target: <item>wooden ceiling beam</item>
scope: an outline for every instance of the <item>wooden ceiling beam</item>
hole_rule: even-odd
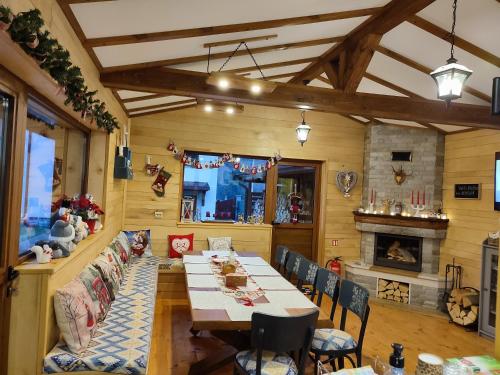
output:
[[[146,110],[151,110],[164,108],[175,107],[181,105],[191,104],[196,103],[196,98],[191,98],[193,99],[189,99],[172,102],[146,106],[127,109],[130,114],[133,114],[134,112],[138,112]]]
[[[151,94],[149,95],[143,95],[135,97],[125,98],[126,99],[121,99],[123,103],[129,103],[134,102],[147,100],[161,98],[171,96],[167,94]]]
[[[175,111],[184,109],[197,107],[199,105],[196,103],[192,104],[189,104],[171,108],[167,108],[139,113],[134,113],[130,114],[129,118],[133,118],[150,115],[162,113]]]
[[[264,93],[260,95],[252,95],[249,91],[233,89],[222,91],[213,86],[206,83],[209,74],[168,68],[156,68],[122,72],[105,73],[101,74],[101,82],[108,88],[153,92],[207,99],[220,100],[259,105],[288,108],[297,108],[306,105],[317,111],[413,121],[431,122],[482,128],[500,129],[500,117],[491,116],[489,106],[483,106],[454,103],[448,108],[442,101],[371,94],[347,94],[338,90],[275,82],[276,88],[272,93]]]
[[[107,67],[102,69],[102,72],[110,72],[123,71],[147,68],[153,68],[167,66],[178,65],[203,61],[207,61],[208,54],[204,54],[202,55],[192,56],[169,59],[163,60],[132,64]],[[325,38],[305,41],[288,43],[268,46],[255,48],[251,50],[254,55],[256,54],[297,48],[301,48],[320,45],[337,43],[343,40],[344,37],[331,37],[329,38]],[[245,50],[239,50],[234,53],[234,51],[230,51],[211,54],[211,61],[218,59],[228,58],[230,56],[243,56],[249,53]]]
[[[455,36],[455,46],[487,62],[497,67],[500,67],[500,57],[493,54],[462,38]],[[450,32],[416,15],[409,18],[408,17],[408,21],[423,30],[447,42],[451,41],[450,40]]]
[[[179,30],[117,36],[94,38],[90,38],[86,41],[85,45],[89,47],[97,47],[150,42],[214,35],[233,33],[284,27],[339,20],[351,18],[369,16],[375,14],[381,10],[381,7],[369,8],[345,11],[280,19],[233,24],[217,26],[211,26]]]
[[[381,53],[395,60],[408,66],[425,74],[430,74],[433,70],[431,68],[421,64],[409,58],[387,48],[379,45],[376,50],[376,51]],[[471,95],[483,100],[491,103],[491,96],[483,93],[467,85],[463,87],[463,91],[468,93]]]
[[[211,48],[215,47],[233,45],[237,45],[241,43],[246,43],[258,41],[266,41],[268,40],[277,38],[279,36],[276,34],[271,34],[267,35],[253,37],[243,38],[221,41],[202,44],[204,48]]]
[[[323,72],[323,65],[334,60],[339,58],[340,53],[343,51],[356,50],[356,46],[365,39],[368,35],[373,34],[382,35],[396,27],[406,20],[409,17],[420,11],[433,2],[435,0],[415,0],[409,1],[393,0],[383,7],[381,11],[371,17],[353,30],[347,35],[345,40],[327,51],[319,58],[317,62],[312,63],[291,81],[291,83],[306,83],[319,75]]]
[[[314,57],[311,58],[307,58],[292,60],[266,64],[260,65],[261,70],[269,69],[274,68],[290,66],[294,65],[298,65],[312,62],[317,59]],[[223,70],[226,72],[235,73],[242,73],[255,71],[259,70],[257,66],[253,65],[254,66],[239,68]]]

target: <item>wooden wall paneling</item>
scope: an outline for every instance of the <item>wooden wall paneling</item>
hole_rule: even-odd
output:
[[[174,140],[180,149],[220,153],[229,152],[238,155],[270,156],[279,151],[286,158],[309,160],[325,160],[322,170],[324,172],[321,193],[323,199],[318,213],[324,216],[324,248],[319,249],[320,261],[340,252],[347,259],[359,259],[359,234],[356,230],[352,216],[352,210],[358,207],[361,195],[363,156],[359,151],[364,148],[364,126],[338,115],[315,112],[308,113],[308,121],[312,127],[309,140],[302,149],[296,140],[295,128],[300,117],[300,111],[247,105],[244,113],[232,117],[222,113],[207,114],[199,109],[188,109],[132,119],[131,133],[132,161],[136,171],[134,179],[128,182],[125,221],[125,229],[139,229],[151,227],[153,232],[153,250],[155,254],[164,255],[167,249],[167,234],[172,233],[190,233],[185,225],[177,226],[181,191],[181,165],[166,148],[170,139]],[[154,178],[146,176],[142,169],[146,155],[151,155],[153,163],[160,163],[172,176],[166,186],[165,198],[157,198],[150,187]],[[360,181],[351,198],[344,198],[336,188],[334,175],[343,165],[358,172]],[[236,247],[253,244],[246,237],[238,238]],[[330,247],[328,238],[341,239],[340,247]],[[163,210],[163,218],[155,219],[153,214],[155,210]],[[195,239],[195,246],[206,246],[205,239]],[[318,243],[322,242],[323,235],[320,228]],[[223,227],[219,227],[220,236],[224,234]],[[251,241],[254,234],[248,232]]]

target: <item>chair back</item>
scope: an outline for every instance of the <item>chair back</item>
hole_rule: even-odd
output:
[[[256,370],[256,374],[261,374],[262,356],[262,351],[271,351],[277,353],[287,353],[289,352],[300,353],[299,363],[296,364],[299,370],[298,375],[304,374],[306,362],[313,338],[317,320],[320,312],[317,310],[308,314],[298,316],[282,317],[258,313],[252,313],[251,342],[252,348],[256,350],[257,357]]]
[[[287,280],[290,280],[293,274],[297,275],[300,264],[303,258],[304,257],[300,254],[292,251],[289,251],[285,267],[285,276]]]
[[[275,256],[275,260],[277,271],[281,271],[282,267],[284,269],[286,264],[287,258],[290,251],[289,250],[286,246],[282,245],[277,245]]]
[[[317,275],[315,285],[313,293],[313,300],[316,293],[318,295],[316,304],[321,307],[323,296],[324,294],[331,298],[332,302],[332,309],[330,314],[330,318],[333,322],[333,319],[339,296],[339,286],[341,278],[338,274],[334,272],[324,268],[318,268]]]
[[[318,264],[304,257],[300,261],[298,270],[297,275],[298,282],[297,283],[297,288],[301,289],[304,284],[314,286],[315,284],[317,272],[319,268]]]
[[[358,341],[358,349],[361,350],[365,332],[370,310],[368,303],[369,297],[369,293],[367,289],[349,280],[342,280],[340,288],[339,299],[339,304],[342,308],[342,312],[340,326],[340,330],[345,330],[347,311],[350,311],[359,317],[361,321],[360,331]]]

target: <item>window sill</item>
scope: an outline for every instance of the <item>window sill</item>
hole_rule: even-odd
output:
[[[17,266],[16,269],[22,274],[53,274],[57,272],[68,264],[76,260],[84,252],[94,245],[94,243],[106,234],[103,227],[99,232],[95,233],[78,243],[76,247],[69,257],[54,259],[49,263],[39,264],[36,262],[36,258],[31,259]]]
[[[177,222],[177,228],[208,228],[206,227],[214,228],[225,228],[247,230],[267,230],[272,229],[272,225],[268,224],[248,224],[234,223],[230,223],[204,222],[206,223],[200,222],[187,223],[183,222]]]

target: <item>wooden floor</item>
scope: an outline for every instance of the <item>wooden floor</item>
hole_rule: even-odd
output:
[[[391,306],[371,303],[371,314],[369,319],[363,352],[367,359],[374,359],[377,355],[382,359],[387,360],[391,351],[390,345],[394,342],[402,343],[405,347],[405,358],[406,368],[413,373],[415,369],[417,354],[423,352],[433,353],[445,358],[468,355],[493,354],[494,348],[493,341],[478,337],[476,333],[468,332],[461,328],[449,323],[445,316],[432,313],[417,312]],[[204,358],[212,353],[214,349],[221,348],[224,344],[206,332],[202,332],[199,337],[192,337],[189,331],[191,326],[189,308],[186,301],[158,299],[156,305],[152,350],[152,355],[150,359],[148,375],[180,375],[187,374],[190,364]],[[357,337],[358,324],[348,324],[348,330]],[[230,365],[216,374],[232,374],[232,366]],[[312,368],[307,374],[313,374]],[[355,323],[356,318],[350,317]]]

